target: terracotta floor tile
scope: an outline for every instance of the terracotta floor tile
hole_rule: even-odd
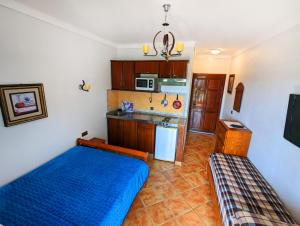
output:
[[[172,183],[165,183],[167,184],[163,184],[155,187],[162,195],[164,198],[165,199],[173,197],[179,194],[179,191],[174,187]]]
[[[141,209],[137,209],[134,211],[130,211],[127,216],[123,224],[123,226],[151,226],[152,224],[150,216],[147,212],[145,208],[139,208]]]
[[[183,175],[183,177],[188,175],[194,172],[194,167],[193,167],[188,164],[184,164],[180,169],[179,172],[182,177]]]
[[[173,219],[161,225],[162,226],[179,226],[179,224],[175,221],[177,220]]]
[[[198,161],[197,160],[197,154],[194,152],[191,153],[185,156],[184,161],[186,163],[190,163]]]
[[[214,211],[213,204],[210,202],[203,202],[205,203],[199,206],[194,210],[198,215],[198,216],[203,217],[215,217],[215,213]]]
[[[180,169],[176,168],[172,168],[174,169],[168,170],[163,172],[165,176],[166,179],[170,181],[173,181],[178,179],[182,179],[182,177],[180,173],[179,174]]]
[[[215,226],[216,217],[213,212],[213,206],[218,204],[212,199],[211,192],[211,188],[208,181],[207,172],[209,155],[213,152],[215,144],[215,136],[192,133],[188,133],[185,148],[184,161],[181,167],[176,166],[172,163],[157,160],[153,159],[149,159],[148,164],[150,168],[149,178],[146,186],[140,192],[138,196],[135,200],[125,220],[123,225],[128,226],[155,226],[159,225],[170,226],[191,226],[195,225],[200,226]]]
[[[171,210],[174,216],[177,216],[183,214],[192,210],[190,206],[186,203],[182,197],[183,196],[178,196],[164,201],[166,206]]]
[[[199,191],[198,192],[204,196],[206,196],[210,198],[211,200],[211,197],[212,193],[210,192],[214,192],[216,191],[211,191],[211,188],[209,184],[203,184],[200,186],[195,188],[195,190]]]
[[[151,168],[155,169],[159,171],[163,171],[171,169],[175,167],[174,164],[174,163],[162,161],[156,160],[154,160],[151,166]]]
[[[181,193],[186,191],[192,189],[192,186],[187,183],[184,179],[178,179],[174,181],[173,180],[172,184],[177,191]]]
[[[204,217],[203,220],[206,225],[207,226],[217,226],[217,221],[216,217],[210,216],[206,216],[208,217]]]
[[[159,190],[155,189],[155,187],[151,187],[149,188],[145,188],[139,193],[139,197],[140,197],[145,206],[149,206],[159,202],[163,200],[164,198],[162,194],[161,194]]]
[[[148,181],[147,179],[147,183],[145,187],[146,188],[154,186],[163,184],[167,182],[167,180],[165,176],[161,172],[157,172],[149,176]]]
[[[168,209],[164,202],[160,202],[147,208],[148,211],[150,216],[151,216],[153,223],[157,224],[161,224],[171,219],[173,216],[172,212]]]
[[[197,214],[192,211],[190,211],[190,212],[181,216],[177,218],[177,220],[181,226],[205,226],[205,225],[204,221],[201,220]]]
[[[182,194],[183,197],[187,204],[191,206],[193,208],[195,208],[199,206],[199,205],[203,205],[206,201],[203,197],[197,190],[193,189],[193,190],[188,191]]]
[[[191,186],[196,187],[200,186],[206,183],[207,183],[207,179],[202,176],[198,171],[197,173],[193,173],[188,175],[185,177],[184,178]]]
[[[134,201],[131,207],[131,210],[134,210],[139,208],[143,208],[144,206],[142,202],[139,197],[140,196],[137,196]]]

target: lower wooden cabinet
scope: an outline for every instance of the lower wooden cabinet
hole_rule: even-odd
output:
[[[123,146],[129,148],[136,149],[137,145],[137,122],[135,121],[125,120],[121,120],[123,124],[122,130],[123,140]]]
[[[217,139],[215,148],[215,152],[216,152],[241,156],[247,157],[248,150],[250,143],[252,132],[248,129],[234,129],[227,127],[225,123],[221,120],[219,120],[216,127],[216,135]]]
[[[137,130],[137,149],[143,151],[150,153],[154,153],[155,137],[155,126],[154,124],[138,123]]]
[[[154,152],[155,138],[155,124],[148,124],[130,120],[123,120],[111,118],[107,118],[108,132],[108,144],[115,145],[123,147],[135,149],[147,152],[152,153]]]
[[[122,120],[120,120],[111,118],[107,120],[108,134],[108,143],[112,145],[121,146],[123,145],[123,125]]]

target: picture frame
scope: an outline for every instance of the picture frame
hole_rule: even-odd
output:
[[[244,87],[243,83],[239,83],[236,88],[236,92],[235,96],[233,109],[237,112],[240,112],[242,103],[243,95],[244,91]]]
[[[231,74],[229,77],[228,86],[227,93],[232,94],[233,89],[234,85],[235,78],[235,74]]]
[[[36,84],[18,84],[0,85],[0,105],[2,113],[5,128],[6,127],[13,126],[19,124],[48,117],[46,104],[43,83],[38,83]]]

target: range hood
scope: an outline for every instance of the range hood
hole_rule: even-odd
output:
[[[159,86],[186,86],[186,79],[182,79],[170,78],[160,78],[158,81]]]
[[[185,79],[166,78],[165,78],[162,78],[158,79],[158,88],[160,92],[174,93],[185,94],[187,93],[187,80]]]

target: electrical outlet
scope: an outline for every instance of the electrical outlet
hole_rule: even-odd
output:
[[[88,135],[88,131],[83,131],[85,132],[82,132],[81,136],[83,137]]]

